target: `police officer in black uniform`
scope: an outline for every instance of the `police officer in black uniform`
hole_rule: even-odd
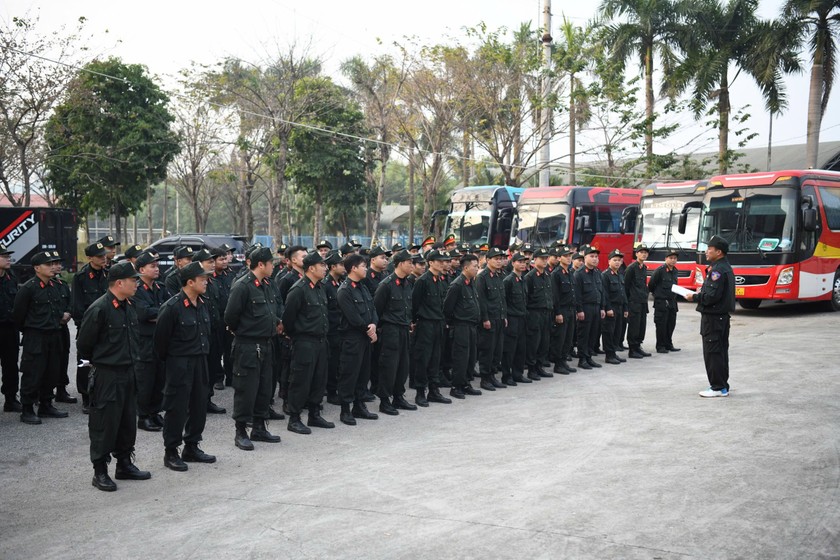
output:
[[[181,291],[161,306],[154,338],[155,355],[166,364],[166,378],[163,405],[165,411],[163,437],[165,450],[164,466],[176,471],[188,471],[187,462],[214,463],[217,458],[202,451],[199,447],[206,421],[209,381],[209,370],[207,361],[212,343],[212,329],[209,305],[204,298],[207,290],[208,277],[211,273],[198,262],[193,262],[178,271],[183,285]],[[179,447],[184,442],[184,453],[179,456]]]
[[[505,328],[505,339],[503,345],[502,370],[502,382],[513,387],[519,383],[531,383],[531,380],[524,376],[526,350],[527,294],[525,290],[524,275],[528,258],[520,253],[516,253],[510,258],[511,272],[504,278],[504,284],[507,314],[507,324]]]
[[[111,235],[105,235],[96,242],[102,245],[106,248],[106,259],[105,266],[107,270],[114,264],[116,256],[117,249],[121,244],[118,240]]]
[[[168,270],[163,282],[170,297],[174,296],[179,293],[181,286],[180,278],[177,271],[189,264],[192,260],[194,253],[193,248],[186,246],[176,247],[173,253],[174,265]]]
[[[10,257],[14,252],[8,250],[5,245],[0,244],[0,366],[2,370],[2,393],[5,399],[4,406],[4,412],[22,412],[22,407],[17,396],[20,381],[18,365],[18,358],[20,335],[13,318],[13,310],[15,298],[18,291],[18,281],[11,269],[11,261]]]
[[[287,261],[287,267],[284,273],[276,279],[275,286],[280,304],[285,305],[286,298],[292,286],[304,276],[303,260],[307,253],[306,248],[300,245],[294,245],[287,248],[285,254]],[[288,400],[287,396],[291,361],[291,340],[286,332],[278,341],[280,350],[279,369],[280,376],[279,381],[279,395],[284,401],[283,410],[288,413]]]
[[[160,431],[163,427],[163,419],[160,415],[165,377],[163,362],[154,353],[154,335],[160,307],[169,297],[167,290],[159,280],[159,254],[152,249],[141,253],[138,257],[135,265],[140,275],[137,282],[137,291],[132,298],[139,323],[139,357],[135,367],[138,422],[138,428],[147,431]]]
[[[71,340],[69,328],[69,319],[65,320],[61,320],[62,349],[60,363],[60,380],[56,390],[55,402],[60,402],[74,404],[78,402],[76,398],[69,395],[67,388],[70,382],[68,372],[71,344]],[[60,275],[63,269],[63,265],[61,261],[57,261],[52,264],[55,268],[53,279],[59,290],[61,301],[61,307],[69,313],[71,310],[72,295],[70,285],[61,278]]]
[[[606,355],[605,363],[617,365],[627,360],[618,356],[623,329],[623,325],[627,314],[627,303],[623,275],[620,268],[623,263],[624,255],[616,248],[608,254],[609,266],[602,274],[602,285],[604,290],[605,308],[605,316],[601,324],[601,331],[604,351]]]
[[[222,316],[224,311],[222,305],[221,288],[218,282],[213,279],[212,275],[215,269],[215,256],[206,248],[193,253],[192,262],[199,262],[203,269],[208,273],[206,290],[202,297],[208,308],[211,328],[209,353],[207,357],[207,362],[211,380],[221,375],[223,371],[221,364],[223,340],[222,333],[226,330]],[[226,414],[226,409],[215,404],[210,398],[214,395],[213,382],[208,382],[206,407],[209,414]]]
[[[85,312],[92,303],[106,292],[108,288],[108,282],[106,266],[107,262],[106,256],[108,252],[104,245],[99,241],[89,245],[85,249],[85,254],[89,260],[75,275],[72,282],[71,299],[71,314],[77,328],[77,335]],[[89,368],[77,368],[76,377],[77,391],[82,395],[83,405],[83,411],[87,413],[88,401],[88,380]]]
[[[134,264],[136,269],[136,261],[139,256],[143,251],[143,247],[137,244],[135,244],[125,249],[124,255],[125,259]]]
[[[688,301],[696,301],[697,311],[701,313],[700,331],[702,338],[704,361],[710,387],[699,393],[701,397],[725,397],[729,395],[729,348],[730,314],[735,308],[735,280],[733,271],[727,259],[729,244],[726,240],[718,236],[713,236],[707,243],[706,260],[711,263],[707,268],[704,282],[699,293],[687,296]]]
[[[551,324],[554,320],[553,309],[553,299],[551,277],[546,270],[548,255],[548,250],[541,248],[534,251],[534,268],[525,275],[525,287],[527,296],[526,307],[528,314],[528,319],[526,323],[526,360],[528,368],[528,378],[535,381],[545,377],[553,377],[553,374],[544,370],[542,364],[548,360],[549,343]]]
[[[291,359],[288,392],[288,405],[289,415],[288,430],[300,434],[311,434],[309,427],[334,428],[335,424],[323,418],[320,413],[321,403],[326,387],[329,353],[327,338],[329,326],[327,299],[322,283],[327,273],[323,257],[317,251],[306,255],[303,260],[304,276],[293,285],[287,295],[283,316],[283,324],[286,332],[291,338]],[[305,406],[308,410],[307,426],[303,425],[300,416]]]
[[[229,265],[232,254],[232,249],[228,244],[223,244],[210,251],[215,256],[213,279],[219,286],[220,298],[220,310],[222,315],[227,305],[234,275]],[[215,384],[214,389],[221,390],[232,384],[232,370],[231,347],[233,339],[232,333],[226,329],[222,318],[221,332],[223,369],[220,376],[213,380]]]
[[[647,313],[649,314],[647,280],[647,267],[645,263],[649,255],[649,251],[646,245],[638,244],[634,250],[636,260],[628,266],[625,272],[625,290],[628,301],[628,321],[627,338],[629,351],[628,358],[640,359],[651,355],[642,348],[646,332]]]
[[[407,410],[417,410],[417,406],[408,402],[404,396],[409,367],[409,334],[413,330],[412,315],[412,288],[407,279],[413,266],[411,253],[404,250],[393,256],[395,268],[393,273],[382,280],[374,295],[374,302],[379,320],[379,326],[378,395],[380,399],[380,412],[390,415],[398,415],[398,409]]]
[[[19,288],[13,304],[12,317],[19,331],[23,332],[22,354],[20,363],[21,379],[20,393],[22,406],[21,421],[28,424],[41,424],[41,418],[64,418],[68,416],[67,412],[60,411],[52,405],[53,391],[60,379],[61,354],[63,346],[61,331],[62,322],[69,318],[69,313],[63,305],[60,290],[54,279],[57,269],[51,264],[61,260],[57,251],[42,251],[35,254],[31,260],[36,274]],[[37,416],[34,411],[35,402],[40,402]]]
[[[276,292],[265,280],[270,278],[273,268],[273,259],[270,248],[260,248],[250,253],[250,270],[242,279],[233,285],[224,316],[225,323],[235,336],[232,352],[234,379],[234,403],[233,418],[236,426],[235,445],[242,450],[254,450],[252,440],[273,443],[280,442],[280,437],[269,433],[265,425],[268,418],[273,379],[272,364],[273,355],[271,339],[274,334],[282,332],[282,324],[277,316]],[[247,422],[254,422],[249,439],[246,429]]]
[[[599,260],[600,251],[596,248],[591,246],[581,247],[581,252],[584,256],[584,266],[574,274],[575,295],[577,315],[577,346],[579,358],[578,368],[585,369],[600,368],[602,365],[593,360],[593,351],[597,343],[599,329],[598,324],[606,315],[606,301],[602,284],[602,276],[597,267]]]
[[[376,420],[379,416],[368,411],[364,399],[370,375],[370,359],[372,347],[377,339],[377,328],[378,318],[372,296],[362,281],[366,277],[367,269],[365,258],[353,252],[343,259],[347,277],[337,292],[337,300],[341,313],[339,328],[341,339],[341,348],[339,364],[338,395],[341,401],[340,421],[348,425],[356,425],[355,418]]]
[[[674,347],[672,339],[676,325],[678,306],[676,295],[671,287],[678,284],[678,272],[676,267],[679,251],[673,250],[666,255],[665,263],[655,270],[648,284],[648,288],[654,299],[654,321],[656,328],[656,353],[679,352],[679,348]]]
[[[450,395],[459,399],[464,399],[466,395],[481,396],[481,391],[472,387],[470,382],[475,370],[477,347],[477,329],[480,319],[480,310],[474,280],[478,272],[478,258],[470,253],[460,257],[460,274],[450,283],[444,303],[444,315],[447,325],[451,347],[452,387]]]
[[[345,271],[342,259],[337,250],[330,250],[325,257],[325,263],[328,268],[328,273],[322,282],[327,301],[329,323],[328,340],[329,353],[326,386],[327,400],[330,404],[341,405],[337,392],[339,364],[341,348],[341,339],[339,332],[341,314],[337,299],[337,292],[344,279]]]
[[[117,460],[115,477],[119,479],[146,480],[152,476],[149,472],[140,470],[131,462],[136,438],[136,413],[134,364],[139,360],[138,319],[130,298],[136,293],[138,273],[130,262],[114,263],[109,272],[109,288],[105,294],[92,303],[84,315],[77,338],[79,358],[90,362],[91,368],[89,385],[90,405],[89,425],[90,457],[94,467],[93,486],[104,491],[113,491],[118,488],[108,475],[107,466],[112,454]]]
[[[477,346],[479,369],[481,380],[480,385],[483,390],[494,391],[498,388],[508,388],[495,377],[496,372],[501,369],[505,326],[507,322],[507,308],[502,273],[504,254],[499,248],[494,247],[486,253],[486,267],[480,271],[475,280],[475,286],[479,304],[481,324],[479,326],[477,336]]]

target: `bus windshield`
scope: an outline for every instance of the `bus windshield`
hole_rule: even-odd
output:
[[[701,221],[699,250],[705,250],[707,246],[706,242],[714,235],[721,236],[730,243],[730,252],[788,252],[793,250],[793,245],[797,212],[797,193],[791,189],[777,188],[747,188],[741,189],[709,192],[705,201]]]
[[[450,212],[447,221],[446,233],[455,235],[456,239],[461,243],[478,244],[487,243],[489,233],[492,209],[492,203],[485,201],[479,202],[462,202],[452,203]]]
[[[521,204],[518,209],[518,229],[516,237],[521,243],[530,243],[536,246],[548,246],[556,240],[566,240],[568,229],[568,216],[570,212],[570,205],[563,203],[547,203],[543,204]]]
[[[644,199],[641,205],[641,242],[652,248],[670,248],[685,250],[695,250],[697,246],[697,239],[700,220],[700,211],[697,207],[688,209],[686,230],[684,234],[679,234],[679,220],[685,201],[681,199]]]

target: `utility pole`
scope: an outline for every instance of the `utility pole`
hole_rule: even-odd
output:
[[[543,33],[542,37],[543,53],[542,100],[543,104],[540,121],[541,128],[540,137],[539,164],[539,187],[549,186],[550,178],[549,164],[550,160],[550,147],[549,143],[551,123],[551,109],[547,101],[551,91],[551,82],[550,78],[552,45],[551,26],[551,0],[543,0]]]

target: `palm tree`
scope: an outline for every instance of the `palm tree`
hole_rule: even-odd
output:
[[[730,88],[742,72],[752,76],[761,89],[771,112],[780,110],[779,99],[784,94],[780,74],[798,69],[798,57],[794,48],[778,40],[779,25],[757,19],[757,0],[730,0],[723,4],[715,0],[685,0],[677,7],[686,19],[685,32],[679,42],[687,57],[669,80],[677,91],[692,87],[692,106],[699,119],[710,101],[716,101],[719,139],[718,168],[720,173],[726,173],[731,155],[729,151],[729,125],[731,109]]]
[[[664,74],[669,75],[676,65],[677,59],[675,49],[680,28],[673,0],[603,0],[600,7],[600,15],[607,20],[620,20],[609,26],[608,41],[614,59],[623,63],[637,55],[644,73],[646,118],[645,137],[647,168],[650,172],[653,159],[653,126],[655,118],[654,107],[655,102],[653,85],[654,55],[658,55]]]
[[[834,79],[837,48],[834,37],[840,30],[840,0],[787,0],[782,10],[783,17],[797,31],[801,40],[807,39],[812,61],[807,122],[807,130],[806,167],[817,167],[817,162],[821,121],[829,99]]]

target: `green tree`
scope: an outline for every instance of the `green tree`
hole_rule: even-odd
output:
[[[138,212],[147,196],[147,187],[165,179],[168,165],[180,149],[178,137],[169,129],[174,119],[167,108],[168,96],[148,77],[142,65],[127,65],[115,57],[102,61],[94,61],[85,66],[70,83],[65,100],[58,106],[47,124],[46,137],[49,153],[47,164],[49,181],[61,201],[86,213],[114,214],[117,234],[121,238],[121,217]]]
[[[326,77],[302,78],[296,85],[295,94],[307,100],[308,111],[302,115],[299,123],[306,125],[293,128],[290,138],[290,156],[287,169],[290,178],[294,180],[297,191],[304,193],[314,202],[314,221],[313,234],[316,239],[322,236],[324,224],[324,206],[332,202],[333,198],[340,198],[343,203],[347,203],[347,195],[354,192],[364,197],[364,163],[362,159],[363,143],[358,138],[363,136],[366,131],[363,126],[364,115],[356,104],[351,101],[345,92]]]
[[[675,49],[681,28],[675,12],[674,2],[670,0],[603,0],[599,10],[603,17],[614,22],[608,27],[608,44],[614,59],[623,63],[637,56],[644,74],[645,107],[646,113],[645,154],[649,171],[653,164],[654,123],[656,119],[653,78],[654,68],[654,56],[658,55],[664,75],[672,74],[677,62]]]
[[[783,17],[786,16],[787,22],[799,35],[800,40],[807,42],[812,64],[811,70],[807,120],[807,132],[806,167],[817,167],[820,129],[823,117],[831,92],[835,74],[835,64],[837,53],[836,37],[840,31],[840,0],[787,0],[782,10]]]

